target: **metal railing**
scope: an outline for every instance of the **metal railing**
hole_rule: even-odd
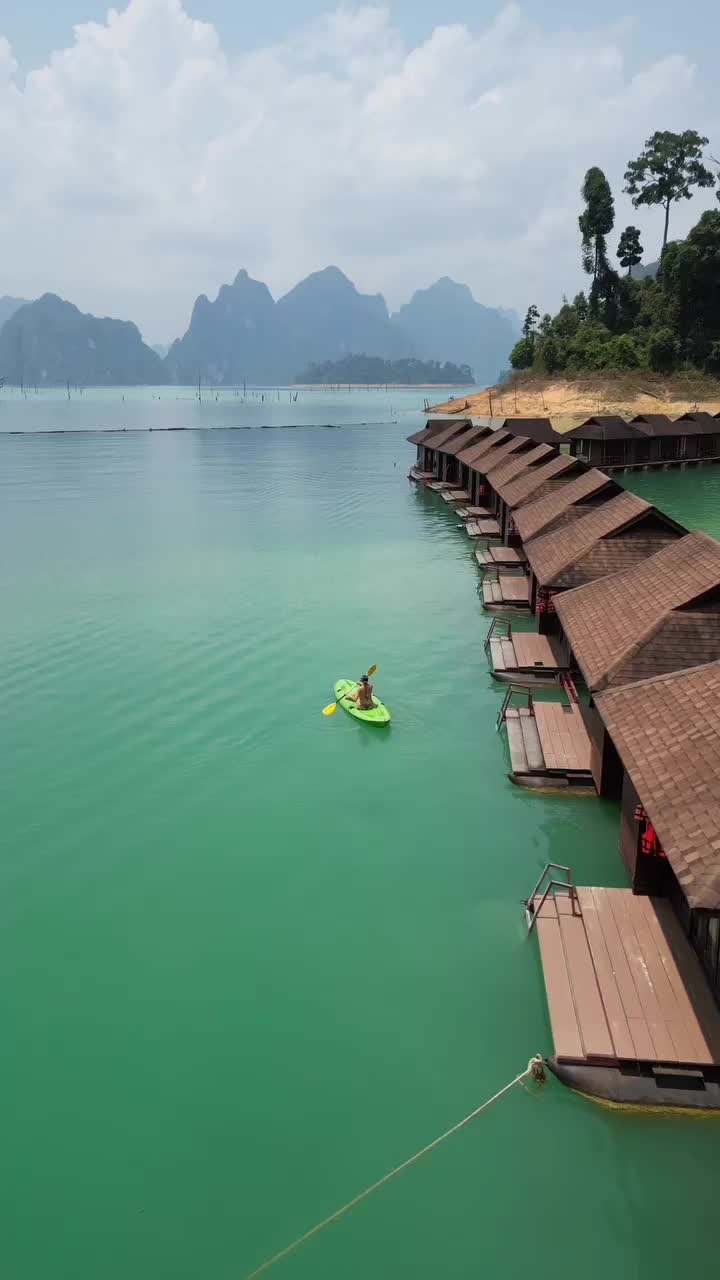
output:
[[[500,639],[512,640],[512,625],[509,619],[506,619],[496,615],[492,620],[484,642],[484,649],[486,653],[489,649],[491,640],[496,633]],[[504,632],[500,629],[504,627]]]
[[[496,722],[496,730],[499,730],[503,722],[506,720],[508,708],[510,707],[513,696],[522,696],[525,700],[525,704],[531,715],[534,715],[534,705],[532,689],[528,686],[510,683],[507,687],[503,701]]]
[[[555,897],[557,893],[569,897],[572,905],[572,914],[581,916],[582,912],[573,878],[571,868],[550,862],[546,864],[532,892],[524,902],[526,922],[530,933],[545,902],[549,896]],[[550,879],[546,879],[550,873],[561,872],[566,879],[557,879],[551,874]],[[540,893],[539,902],[534,901]]]

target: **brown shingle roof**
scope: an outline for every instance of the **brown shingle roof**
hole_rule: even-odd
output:
[[[448,418],[438,418],[436,419],[429,419],[424,428],[408,437],[408,442],[414,444],[428,444],[432,437],[436,436],[445,431],[449,424]],[[462,420],[463,423],[470,420]]]
[[[525,437],[506,437],[502,442],[488,441],[488,448],[480,455],[475,457],[470,465],[471,469],[484,476],[498,460],[503,460],[519,450],[523,449],[528,443]]]
[[[597,698],[598,709],[691,908],[720,910],[720,670],[720,661],[710,664],[636,683],[604,693]]]
[[[525,547],[531,567],[540,585],[547,585],[563,571],[588,552],[597,541],[618,531],[651,510],[650,503],[629,492],[623,492],[572,524],[572,534],[564,527],[531,540]]]
[[[424,442],[426,446],[433,450],[438,450],[445,442],[453,439],[458,436],[464,437],[471,425],[468,419],[461,421],[456,421],[446,426],[445,430],[441,431],[430,440]]]
[[[457,456],[462,451],[486,437],[489,432],[489,428],[482,426],[473,426],[468,432],[451,440],[440,448],[440,452],[453,456]]]
[[[596,691],[616,682],[633,680],[642,676],[690,666],[720,654],[720,615],[717,604],[702,600],[691,612],[673,617],[673,611],[685,610],[710,592],[716,592],[720,603],[720,542],[700,531],[675,540],[626,573],[617,573],[557,597],[555,603],[560,621],[589,688]]]
[[[649,438],[662,436],[681,437],[705,434],[710,430],[708,424],[713,421],[708,413],[687,413],[674,420],[670,419],[667,415],[655,414],[645,414],[637,415],[630,420],[630,425],[636,426]]]
[[[489,468],[487,474],[494,488],[497,483],[506,483],[518,476],[528,467],[535,465],[544,459],[555,454],[555,450],[550,445],[541,443],[526,451],[505,459]]]
[[[505,418],[505,429],[512,434],[520,434],[537,443],[543,443],[559,445],[564,440],[564,435],[555,430],[549,418],[545,417],[538,418]]]
[[[495,491],[511,510],[530,500],[548,481],[557,478],[567,471],[583,469],[584,465],[581,460],[567,454],[559,454],[540,466],[535,467],[518,477],[499,486],[495,485]]]
[[[522,506],[513,517],[517,531],[524,542],[539,535],[554,520],[565,513],[571,507],[582,502],[585,498],[598,493],[607,486],[617,488],[607,475],[594,467],[566,480],[554,491],[542,497],[535,498]]]
[[[501,429],[493,430],[479,442],[465,450],[461,451],[457,456],[459,461],[466,465],[470,465],[485,454],[488,450],[508,439],[508,433]]]
[[[634,568],[658,552],[671,541],[677,540],[679,535],[669,527],[659,524],[650,514],[649,521],[653,527],[647,528],[648,521],[643,519],[637,524],[599,541],[567,567],[553,581],[553,591],[567,591],[596,581],[609,575],[622,573]]]
[[[568,433],[568,437],[589,440],[611,441],[644,438],[646,434],[639,426],[630,426],[624,419],[617,415],[592,416],[583,423]]]

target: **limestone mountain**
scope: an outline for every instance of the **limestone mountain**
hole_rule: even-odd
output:
[[[279,334],[275,303],[266,285],[250,277],[246,270],[240,270],[232,285],[222,285],[213,303],[202,293],[195,302],[189,326],[184,336],[172,344],[165,363],[171,380],[183,384],[193,384],[200,376],[204,382],[219,385],[240,385],[244,380],[265,385],[285,378],[284,352],[278,349]]]
[[[0,297],[0,330],[7,320],[22,306],[26,304],[27,300],[6,295]]]
[[[173,381],[192,384],[199,376],[212,384],[239,384],[246,380],[254,384],[291,383],[300,369],[316,361],[337,358],[351,352],[364,352],[389,357],[405,353],[407,346],[391,324],[383,296],[362,295],[339,269],[331,266],[306,278],[275,303],[266,285],[253,279],[241,269],[232,285],[223,285],[213,303],[203,294],[196,300],[187,333],[172,345],[166,363]]]
[[[344,273],[333,265],[308,276],[277,302],[277,312],[283,337],[287,372],[290,379],[311,363],[336,359],[352,353],[392,358],[411,353],[406,340],[391,324],[386,304],[381,294],[362,295]]]
[[[443,277],[428,288],[416,291],[410,301],[402,306],[392,317],[392,324],[410,344],[414,355],[420,358],[468,364],[474,372],[476,383],[483,385],[494,382],[499,373],[509,366],[509,354],[519,334],[519,325],[512,315],[476,302],[468,286]]]
[[[163,361],[142,341],[139,330],[133,323],[109,318],[99,318],[81,312],[77,307],[49,292],[35,301],[21,306],[8,319],[0,332],[0,373],[8,382],[41,385],[63,385],[66,381],[86,385],[117,385],[162,384],[169,380]]]

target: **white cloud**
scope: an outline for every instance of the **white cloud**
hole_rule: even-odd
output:
[[[468,282],[480,301],[521,308],[531,299],[548,308],[579,285],[576,233],[579,185],[589,164],[604,166],[616,192],[618,223],[640,222],[653,257],[660,235],[660,217],[639,217],[619,194],[625,163],[655,127],[712,129],[710,94],[703,96],[681,52],[650,65],[628,66],[629,23],[585,33],[539,26],[511,3],[485,29],[439,25],[423,45],[408,49],[384,8],[342,8],[295,31],[283,42],[230,60],[211,25],[193,20],[182,0],[131,0],[124,10],[75,28],[75,42],[21,82],[8,43],[0,38],[0,138],[4,183],[0,215],[3,292],[34,294],[50,288],[97,312],[135,317],[149,337],[171,337],[184,328],[196,292],[212,292],[243,264],[279,293],[308,271],[335,261],[367,291],[383,290],[394,304],[443,273]],[[711,196],[676,210],[673,229],[684,232]]]

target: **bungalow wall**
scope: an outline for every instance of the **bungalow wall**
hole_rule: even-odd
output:
[[[643,848],[643,836],[646,826],[640,798],[628,774],[623,771],[620,823],[620,854],[635,894],[668,897],[681,925],[695,951],[706,974],[715,999],[720,1005],[720,911],[691,908],[668,859],[662,851],[650,852]]]
[[[676,464],[720,457],[720,434],[704,434],[653,435],[632,439],[591,440],[571,439],[570,446],[571,455],[581,458],[590,465],[602,469],[649,465]]]

